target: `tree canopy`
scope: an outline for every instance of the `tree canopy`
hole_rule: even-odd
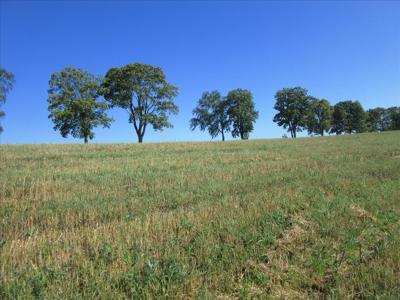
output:
[[[334,108],[332,116],[332,127],[330,131],[332,133],[340,134],[343,133],[348,133],[350,134],[354,132],[358,133],[365,131],[366,127],[366,115],[364,110],[362,106],[359,101],[354,101],[349,100],[340,102],[334,105]]]
[[[380,107],[376,107],[378,108],[369,109],[366,113],[366,128],[367,130],[372,132],[377,131],[382,131],[387,130],[387,126],[385,120],[385,109]]]
[[[255,110],[255,105],[252,94],[249,90],[243,89],[238,88],[229,92],[226,98],[228,110],[229,120],[232,125],[232,137],[239,137],[242,139],[248,139],[250,132],[252,132],[254,128],[254,123],[258,117],[258,111]]]
[[[221,133],[222,141],[226,140],[225,139],[225,133],[230,131],[230,124],[228,112],[227,101],[221,97],[221,94],[217,91],[213,91],[211,92],[204,92],[201,99],[198,100],[198,105],[193,111],[193,117],[190,122],[191,129],[193,130],[199,127],[201,131],[207,130],[213,139]]]
[[[309,110],[307,118],[307,129],[309,134],[317,134],[323,136],[324,132],[328,132],[331,126],[332,110],[331,106],[328,100],[324,99],[311,98],[309,102]]]
[[[162,130],[163,128],[172,127],[172,124],[168,121],[169,115],[178,113],[178,107],[173,100],[178,94],[178,88],[168,83],[164,73],[161,68],[139,63],[133,63],[120,68],[111,68],[107,73],[101,89],[102,94],[112,107],[119,107],[125,110],[129,113],[129,122],[132,123],[138,138],[138,143],[142,142],[148,125],[151,124],[154,130]]]
[[[386,109],[385,108],[384,115],[383,119],[384,117],[386,127],[385,130],[399,130],[400,128],[399,123],[400,107],[390,107]]]
[[[52,74],[49,83],[50,87],[48,91],[49,96],[48,99],[50,115],[49,116],[55,124],[54,130],[59,130],[62,136],[66,138],[69,134],[76,138],[82,138],[86,144],[89,139],[94,139],[93,129],[98,126],[109,127],[112,120],[105,113],[108,108],[108,104],[102,101],[98,101],[101,78],[95,76],[81,69],[76,69],[71,67],[67,67],[61,71]]]
[[[0,68],[0,108],[6,101],[7,95],[11,90],[15,82],[14,75],[10,72],[3,68]],[[4,111],[0,110],[0,120],[5,115]],[[3,130],[3,128],[0,124],[0,134]]]
[[[394,112],[392,115],[392,120],[391,129],[394,130],[400,130],[400,107],[398,107],[397,110],[397,112]]]
[[[284,88],[278,91],[275,96],[276,102],[273,108],[279,112],[274,116],[273,121],[275,122],[280,126],[282,126],[290,132],[292,138],[296,138],[298,132],[302,131],[306,127],[307,123],[307,119],[309,110],[309,105],[310,96],[308,96],[308,92],[306,89],[299,87],[292,88]]]

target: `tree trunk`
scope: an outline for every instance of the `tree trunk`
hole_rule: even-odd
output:
[[[222,137],[222,141],[225,141],[225,138],[223,130],[221,131]]]
[[[143,141],[143,135],[142,134],[138,134],[138,143],[142,143]]]
[[[295,134],[293,129],[293,125],[292,127],[291,123],[289,123],[289,129],[291,136],[291,138],[295,138]]]
[[[130,110],[131,120],[136,133],[138,138],[138,143],[142,143],[143,142],[143,138],[145,131],[146,127],[146,123],[143,124],[141,117],[142,116],[138,116],[138,119],[136,118],[135,111],[134,107],[132,103],[130,103],[129,110]],[[135,123],[138,122],[139,124]]]
[[[296,133],[294,129],[292,128],[290,128],[291,138],[296,138]]]
[[[143,128],[140,124],[139,127],[136,125],[135,120],[133,123],[135,131],[137,135],[138,141],[138,143],[142,143],[143,141],[144,133],[144,129],[146,128]]]
[[[87,144],[88,142],[88,137],[86,136],[84,136],[84,143]]]

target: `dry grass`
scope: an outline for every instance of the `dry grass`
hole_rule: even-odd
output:
[[[379,134],[287,140],[262,140],[235,142],[121,145],[0,145],[0,298],[113,298],[283,298],[287,299],[332,298],[376,298],[395,299],[400,297],[400,203],[400,159],[400,131]]]

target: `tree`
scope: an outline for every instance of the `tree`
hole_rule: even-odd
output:
[[[398,111],[392,115],[392,125],[391,129],[394,130],[400,130],[400,108],[398,108]]]
[[[386,130],[385,120],[384,119],[385,109],[380,107],[376,107],[378,108],[369,109],[366,113],[366,126],[367,130],[371,132],[382,131]]]
[[[311,98],[309,104],[309,111],[307,119],[307,128],[309,134],[318,134],[322,136],[324,135],[324,132],[328,132],[331,126],[332,110],[331,106],[328,100],[324,99]]]
[[[370,131],[384,131],[391,130],[395,127],[394,120],[396,119],[396,115],[400,112],[400,107],[395,107],[383,108],[379,107],[377,108],[370,109],[366,112],[367,118],[366,116],[367,129]]]
[[[348,101],[339,102],[335,104],[333,113],[332,118],[332,127],[330,132],[338,134],[345,133],[350,134],[354,132],[359,133],[365,131],[365,126],[366,114],[359,101],[352,101],[348,100]]]
[[[292,138],[296,138],[298,132],[302,131],[306,127],[307,123],[307,119],[309,110],[309,102],[310,98],[306,89],[299,87],[292,88],[284,88],[278,91],[275,96],[276,102],[273,108],[279,112],[274,116],[273,121],[275,122],[280,126],[282,126],[290,132]]]
[[[255,104],[253,100],[253,96],[249,90],[239,88],[229,92],[226,98],[226,102],[228,110],[229,121],[232,125],[232,137],[239,137],[243,140],[249,138],[249,134],[253,131],[254,127],[253,123],[255,122],[258,117],[258,111],[255,110]]]
[[[15,82],[14,75],[10,72],[3,68],[0,68],[0,108],[6,101],[7,94],[11,91],[11,90]],[[0,120],[5,115],[4,111],[0,110]],[[0,135],[3,130],[3,128],[0,124]]]
[[[399,118],[400,111],[400,107],[390,107],[386,109],[384,113],[384,118],[386,127],[385,130],[396,130],[400,129],[398,118]]]
[[[168,83],[164,74],[161,68],[139,63],[133,63],[120,68],[113,68],[108,71],[102,86],[102,93],[107,101],[114,107],[119,107],[125,110],[129,113],[129,122],[132,123],[138,138],[138,142],[142,143],[148,125],[151,124],[154,130],[161,130],[164,128],[173,127],[168,120],[169,114],[178,114],[178,108],[173,99],[178,95],[178,88]]]
[[[48,108],[50,112],[49,118],[55,123],[54,130],[60,130],[61,136],[66,137],[70,134],[75,138],[83,138],[85,143],[94,138],[93,128],[98,126],[109,127],[112,119],[108,117],[105,112],[108,108],[108,104],[102,101],[98,101],[101,79],[81,69],[76,69],[71,67],[67,67],[60,72],[53,73],[49,82],[50,87],[48,91],[49,96],[48,99],[49,104]]]
[[[385,115],[387,123],[386,122],[387,128],[386,130],[400,130],[400,107],[393,106],[388,108],[385,111]]]
[[[193,117],[190,122],[191,129],[194,130],[198,127],[203,131],[207,129],[212,138],[214,138],[220,134],[221,134],[223,142],[225,139],[225,133],[230,130],[230,123],[228,113],[227,101],[223,99],[218,91],[214,91],[210,92],[204,92],[201,99],[198,100],[198,105],[193,111]]]

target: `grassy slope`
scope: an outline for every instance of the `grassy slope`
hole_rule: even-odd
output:
[[[290,140],[261,140],[237,142],[124,145],[0,145],[0,298],[33,297],[65,298],[78,297],[90,298],[183,297],[257,297],[314,298],[373,297],[400,298],[400,131],[388,133]]]

